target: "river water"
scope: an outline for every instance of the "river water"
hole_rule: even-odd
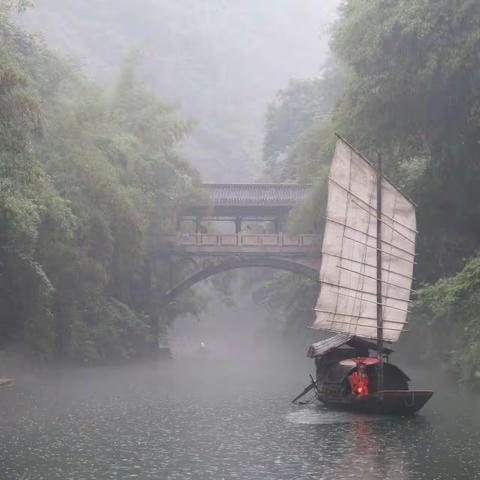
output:
[[[18,377],[15,387],[0,390],[0,479],[69,480],[140,479],[177,480],[291,480],[388,479],[397,480],[446,479],[480,479],[480,411],[477,398],[461,392],[453,386],[444,385],[420,414],[412,418],[401,418],[359,415],[330,411],[314,405],[293,406],[290,401],[306,384],[311,364],[270,357],[255,360],[200,358],[181,359],[128,367],[63,370]]]

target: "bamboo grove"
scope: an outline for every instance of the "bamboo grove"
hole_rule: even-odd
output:
[[[176,209],[195,192],[198,174],[176,154],[176,145],[188,131],[190,125],[178,119],[173,109],[135,81],[135,51],[128,58],[116,83],[112,88],[104,88],[86,79],[74,65],[52,53],[36,38],[27,34],[13,23],[11,16],[25,5],[17,2],[1,2],[0,10],[0,347],[15,348],[38,360],[60,359],[80,363],[92,363],[137,358],[154,349],[157,331],[174,317],[163,315],[158,293],[167,283],[168,269],[158,252],[158,241],[162,232],[171,231]],[[190,311],[196,308],[193,301],[176,307],[178,311]]]

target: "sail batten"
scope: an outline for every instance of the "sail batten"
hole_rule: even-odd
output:
[[[352,262],[357,264],[361,264],[367,266],[367,267],[376,268],[376,265],[368,264],[364,262],[362,262],[358,260],[346,257],[342,257],[336,254],[328,252],[323,252],[322,250],[322,255],[328,255],[344,260],[348,262]],[[410,278],[409,276],[402,273],[394,270],[390,270],[382,267],[382,271],[388,273],[393,273],[391,274],[402,276],[406,278]]]
[[[331,218],[325,217],[325,221],[326,220],[336,223],[345,227],[362,233],[369,237],[377,238],[369,234],[361,231],[350,225],[342,223],[338,221]],[[384,225],[387,226],[388,228],[392,228],[397,234],[401,235],[401,232],[397,231],[392,227],[388,225]],[[411,242],[411,240],[409,238],[405,237],[405,239]],[[383,239],[382,242],[386,243]]]
[[[389,217],[384,214],[383,213],[380,219],[380,220],[386,227],[390,228],[395,231],[395,232],[400,234],[401,233],[392,226],[385,222],[385,219],[394,223],[396,223],[402,227],[407,229],[413,232],[413,233],[417,234],[418,232],[417,230],[409,226],[403,224],[399,222],[399,221]],[[376,218],[377,218],[376,211],[371,210],[373,211],[366,210],[367,212],[371,214]],[[364,207],[353,200],[352,203],[355,203],[358,207],[363,209]],[[367,207],[372,209],[375,207],[369,206]],[[404,237],[407,239],[408,241],[408,237]]]
[[[362,244],[369,248],[376,249],[374,250],[380,251],[383,253],[391,255],[393,253],[391,252],[387,252],[382,248],[379,249],[377,246],[371,245],[366,242],[362,242],[362,241],[351,237],[344,234],[344,238],[354,242]],[[386,241],[381,241],[386,245],[388,245],[399,250],[408,255],[415,257],[415,254],[407,251],[397,246],[393,245]],[[373,238],[373,236],[369,234],[363,234],[372,238]],[[404,258],[399,255],[397,255],[401,258]],[[346,226],[346,228],[351,228],[347,226]]]
[[[377,209],[377,183],[378,173],[371,163],[339,137],[329,175],[329,187],[325,229],[322,251],[324,252],[320,274],[321,287],[316,306],[316,319],[312,327],[366,338],[377,339],[377,307],[381,305],[385,340],[392,342],[397,340],[405,324],[410,300],[415,254],[416,221],[414,204],[396,187],[388,180],[381,176],[381,211]],[[381,289],[377,286],[378,274],[381,270]],[[381,228],[381,241],[378,241],[377,228]],[[377,299],[377,291],[382,293]]]
[[[381,305],[385,308],[389,308],[403,311],[408,313],[409,311],[408,309],[404,309],[383,303],[384,304],[379,304]],[[379,305],[378,301],[369,300],[365,298],[364,299],[362,295],[362,301]],[[336,292],[337,295],[344,296],[356,299],[358,298],[355,296],[350,295],[338,292]],[[371,294],[375,296],[377,295],[375,294]]]
[[[361,327],[366,329],[377,330],[377,325],[376,323],[371,325],[371,326],[367,324],[361,323],[357,323],[357,327]],[[385,330],[389,330],[395,332],[400,332],[400,333],[405,330],[402,328],[397,328],[391,327],[384,325],[383,328]],[[351,325],[351,323],[347,321],[335,320],[331,320],[331,323],[334,324],[347,325]],[[361,317],[357,320],[363,320],[366,318]],[[320,311],[320,313],[324,313],[322,312]],[[368,318],[365,320],[369,320]]]
[[[341,288],[347,290],[352,291],[366,295],[371,295],[376,297],[377,294],[376,291],[373,292],[362,289],[361,290],[343,285],[336,284],[330,283],[326,281],[321,281],[322,284],[327,285],[338,288]],[[384,300],[387,299],[393,300],[409,304],[412,301],[408,298],[409,299],[404,299],[397,297],[391,296],[384,294],[382,296]]]
[[[347,271],[351,273],[359,275],[368,278],[368,279],[377,280],[378,278],[371,275],[368,275],[362,272],[359,272],[355,270],[344,267],[340,265],[337,265],[337,268]],[[404,289],[414,293],[415,291],[407,287],[398,285],[392,282],[388,282],[382,279],[382,283],[388,286],[390,286],[401,289]]]
[[[327,313],[345,317],[352,317],[351,313],[344,313],[336,311],[333,311],[335,312],[323,310],[315,309],[316,312]],[[405,323],[406,322],[401,322],[384,318],[383,321],[387,323],[390,323],[404,325]],[[357,317],[363,320],[375,320],[376,322],[376,317],[372,317],[360,316],[362,317]]]

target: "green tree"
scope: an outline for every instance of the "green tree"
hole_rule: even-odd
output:
[[[460,269],[465,257],[473,254],[477,243],[480,220],[477,198],[477,186],[480,179],[477,166],[479,155],[480,99],[479,94],[480,4],[474,0],[441,1],[435,2],[403,0],[397,2],[352,0],[343,4],[332,41],[333,53],[348,65],[350,80],[335,116],[338,128],[367,152],[375,150],[382,152],[390,174],[406,187],[417,200],[420,229],[418,277],[431,280]],[[416,174],[407,176],[408,182],[404,182],[405,171]]]
[[[457,369],[463,378],[471,382],[478,374],[473,367],[480,360],[476,328],[476,257],[457,275],[449,277],[462,269],[467,259],[476,253],[480,236],[480,214],[478,198],[480,143],[479,96],[480,86],[480,4],[474,0],[441,0],[436,2],[409,0],[348,0],[343,2],[333,33],[331,44],[335,62],[341,64],[344,77],[333,111],[324,119],[298,129],[286,123],[278,122],[291,133],[281,135],[286,139],[295,138],[296,146],[283,157],[282,172],[296,172],[291,178],[322,178],[331,153],[332,131],[338,131],[368,155],[382,154],[388,175],[412,196],[418,205],[418,263],[415,274],[417,285],[445,278],[431,287],[422,288],[412,316],[412,323],[417,334],[406,341],[412,351],[421,352],[438,360],[438,351],[448,352],[448,363]],[[320,179],[317,200],[310,199],[296,211],[292,225],[297,230],[308,228],[312,219],[320,219],[325,203]],[[284,108],[276,108],[278,112],[295,110],[288,105],[291,100],[297,102],[295,109],[314,104],[318,95],[309,91],[310,99],[285,98]],[[277,179],[277,171],[267,163],[268,171]],[[423,345],[417,345],[415,338],[420,338]]]
[[[268,177],[277,181],[310,181],[321,176],[321,165],[326,163],[328,154],[331,150],[332,142],[327,142],[326,148],[318,144],[327,138],[327,133],[333,133],[333,126],[331,122],[331,116],[339,96],[342,91],[343,73],[337,65],[332,65],[325,69],[321,78],[301,81],[291,81],[287,88],[278,92],[276,100],[269,105],[266,116],[266,126],[263,150],[263,159]]]
[[[158,301],[161,291],[167,289],[170,267],[162,254],[162,235],[173,230],[176,212],[190,196],[195,196],[199,175],[175,153],[176,145],[189,130],[189,125],[177,118],[175,111],[135,80],[135,55],[128,58],[113,95],[84,78],[71,64],[59,58],[11,22],[14,4],[1,4],[0,13],[0,296],[0,336],[2,345],[16,343],[32,354],[46,358],[58,357],[78,362],[103,362],[136,357],[152,350],[161,322],[167,324],[174,318]],[[192,311],[196,305],[179,303],[175,311]]]

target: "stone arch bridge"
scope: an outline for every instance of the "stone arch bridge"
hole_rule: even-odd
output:
[[[293,184],[204,184],[202,188],[206,194],[201,197],[209,200],[195,202],[182,211],[177,221],[177,233],[164,239],[166,253],[173,263],[177,259],[188,259],[196,268],[184,279],[171,279],[170,290],[163,295],[164,302],[170,302],[178,295],[198,282],[218,273],[234,269],[254,267],[264,267],[285,270],[317,280],[320,264],[320,234],[308,233],[293,236],[285,233],[287,218],[291,210],[307,196],[312,186]],[[203,262],[207,258],[212,261]]]

